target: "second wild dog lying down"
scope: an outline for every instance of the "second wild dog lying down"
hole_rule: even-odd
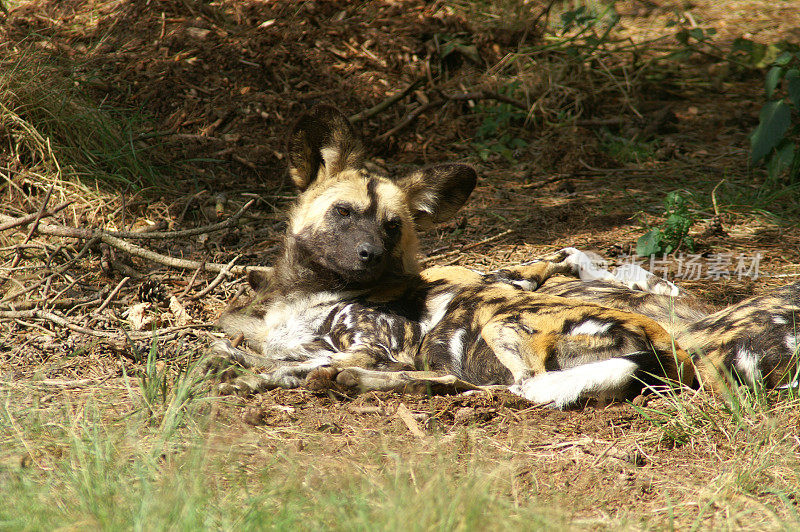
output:
[[[258,355],[219,341],[213,348],[219,355],[253,367],[278,364],[274,370],[240,379],[237,385],[255,390],[271,386],[298,386],[316,368],[327,368],[334,373],[345,368],[399,372],[420,369],[454,375],[473,384],[505,384],[534,402],[562,407],[586,397],[623,398],[638,394],[648,385],[665,379],[686,384],[695,384],[695,366],[701,379],[715,386],[725,371],[735,371],[751,382],[762,378],[773,387],[791,381],[795,365],[794,315],[799,308],[800,282],[772,296],[763,296],[708,316],[680,302],[672,313],[669,298],[626,288],[612,279],[587,283],[573,278],[588,271],[580,265],[580,255],[569,250],[553,260],[518,266],[483,275],[461,267],[433,268],[419,272],[416,231],[451,218],[467,200],[477,179],[471,167],[455,164],[432,166],[395,179],[365,169],[363,146],[345,117],[332,107],[319,106],[301,117],[289,134],[288,151],[290,174],[301,193],[291,212],[282,252],[269,279],[250,278],[256,296],[227,310],[219,322],[227,335],[241,335]],[[694,359],[687,354],[685,345],[692,345]]]

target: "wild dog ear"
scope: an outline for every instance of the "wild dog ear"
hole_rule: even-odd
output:
[[[435,224],[449,220],[463,206],[474,188],[477,180],[477,174],[472,167],[462,164],[443,164],[424,168],[397,180],[396,184],[405,191],[409,207],[417,225],[421,229],[428,229]]]
[[[321,180],[347,169],[360,166],[364,158],[364,147],[347,117],[336,108],[326,105],[317,105],[299,118],[290,131],[287,147],[290,175],[294,183],[302,192],[315,180]]]

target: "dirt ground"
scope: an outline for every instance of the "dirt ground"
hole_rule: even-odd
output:
[[[317,102],[332,103],[351,116],[367,110],[419,79],[417,88],[396,104],[357,123],[378,163],[396,171],[440,161],[465,160],[479,169],[480,182],[464,213],[422,239],[425,264],[459,264],[488,270],[570,246],[595,251],[617,264],[626,260],[639,236],[662,219],[664,195],[673,190],[687,190],[699,220],[692,231],[705,262],[721,254],[759,258],[760,278],[676,279],[719,306],[797,279],[800,269],[800,235],[795,214],[779,214],[798,199],[779,197],[765,207],[752,208],[764,171],[748,166],[748,139],[763,101],[763,70],[720,70],[724,61],[707,48],[649,69],[602,62],[577,70],[562,54],[536,55],[511,78],[504,65],[520,48],[543,43],[543,23],[566,9],[559,4],[546,16],[548,2],[530,2],[519,24],[476,15],[468,3],[401,1],[350,2],[134,0],[91,2],[42,0],[14,3],[0,25],[0,51],[9,63],[16,54],[42,58],[42,84],[53,71],[67,77],[90,101],[138,116],[134,143],[148,153],[163,177],[140,188],[94,183],[83,189],[58,184],[53,202],[75,201],[50,222],[83,228],[181,230],[226,219],[249,200],[257,200],[235,228],[213,234],[139,243],[160,253],[209,263],[270,264],[276,252],[293,192],[287,182],[283,148],[285,132],[297,114]],[[666,524],[675,508],[683,508],[678,523],[703,527],[769,525],[776,496],[766,489],[740,492],[742,514],[724,516],[708,508],[703,486],[737,468],[751,442],[770,427],[778,435],[796,431],[800,418],[789,408],[737,432],[718,427],[679,438],[630,404],[560,411],[534,407],[511,394],[431,396],[370,393],[359,396],[278,389],[252,398],[222,398],[214,414],[232,434],[245,434],[267,455],[288,447],[302,456],[355,460],[389,446],[397,453],[469,453],[512,465],[514,498],[534,496],[567,512],[577,527],[616,526],[621,516],[649,515]],[[56,310],[73,328],[31,315],[0,318],[0,381],[34,383],[38,395],[77,397],[141,374],[152,339],[126,339],[118,331],[131,328],[130,308],[140,301],[139,289],[146,279],[156,280],[179,306],[143,311],[164,327],[175,327],[158,340],[159,367],[181,367],[194,360],[213,333],[213,321],[245,282],[243,275],[230,276],[198,298],[217,274],[170,268],[115,250],[94,249],[50,282],[1,308],[21,312],[55,296],[93,302]],[[676,46],[670,19],[688,28],[716,29],[715,44],[724,49],[740,35],[764,44],[800,40],[800,10],[785,3],[725,2],[726,10],[709,0],[686,2],[629,0],[615,3],[622,22],[613,35],[621,41],[663,38],[647,50],[654,56]],[[506,157],[494,151],[481,158],[474,138],[494,100],[448,99],[399,128],[415,110],[447,94],[502,90],[514,78],[523,84],[513,96],[531,107],[527,122],[516,118],[505,125],[526,142]],[[81,248],[74,240],[39,237],[15,260],[25,230],[3,233],[3,298],[46,278],[46,268],[68,262]],[[0,152],[2,212],[15,217],[38,211],[48,187],[36,181],[32,164],[9,150]],[[655,417],[680,417],[671,399],[654,399],[648,406]],[[616,139],[638,137],[640,152],[625,155],[611,148]],[[698,412],[725,410],[715,398],[686,398]],[[708,231],[713,219],[712,191],[716,186],[724,233]],[[130,278],[101,313],[95,311],[124,277]],[[776,442],[796,455],[796,443]],[[772,481],[786,472],[764,471]]]

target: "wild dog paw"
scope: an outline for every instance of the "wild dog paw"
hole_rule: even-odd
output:
[[[217,391],[221,395],[237,395],[243,397],[248,397],[268,390],[275,387],[269,385],[270,383],[257,374],[242,374],[218,385]]]
[[[572,273],[584,281],[614,281],[614,276],[606,269],[607,261],[597,254],[589,252],[584,252],[572,247],[568,247],[561,250],[554,255],[554,262],[562,262],[570,266]]]
[[[281,367],[264,373],[241,373],[246,370],[239,370],[239,374],[234,376],[232,372],[224,373],[221,384],[217,387],[220,395],[237,395],[245,397],[278,388],[290,389],[302,386],[305,382],[305,376],[295,374],[294,368]]]
[[[214,341],[206,351],[199,366],[199,370],[203,375],[218,379],[224,383],[228,382],[239,376],[243,367],[246,367],[246,359],[239,354],[240,350],[236,348],[226,339]]]
[[[339,374],[340,370],[331,366],[323,366],[311,370],[306,378],[305,386],[310,390],[315,391],[328,390],[326,389],[336,388],[337,376]]]
[[[272,366],[269,371],[260,373],[259,376],[268,388],[295,388],[307,385],[309,377],[316,372],[321,372],[314,378],[321,379],[325,377],[323,371],[333,371],[328,365],[330,361],[326,358],[312,360],[301,362],[282,362]]]
[[[615,280],[633,290],[638,290],[659,295],[665,295],[675,297],[681,294],[679,287],[669,281],[658,276],[636,264],[625,264],[615,269],[614,274]]]
[[[233,346],[231,342],[227,339],[218,339],[213,342],[206,351],[201,367],[206,374],[216,374],[232,366],[236,366],[246,368],[250,368],[265,362],[262,357]]]

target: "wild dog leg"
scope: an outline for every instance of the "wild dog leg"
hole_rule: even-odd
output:
[[[438,394],[458,393],[469,390],[476,390],[485,388],[471,384],[452,375],[429,371],[383,371],[366,369],[361,367],[348,367],[339,369],[334,376],[322,369],[319,373],[328,373],[323,376],[329,379],[327,386],[336,385],[336,386],[361,393],[369,391],[395,391],[422,394],[427,392]],[[321,388],[326,386],[321,377],[315,385]],[[315,376],[316,372],[309,376],[309,385]]]
[[[601,281],[616,285],[621,285],[633,290],[638,290],[650,293],[675,297],[680,294],[680,289],[672,283],[659,277],[635,264],[626,264],[615,269],[613,273],[605,269],[603,259],[593,254],[584,252],[574,248],[565,248],[539,261],[506,267],[485,275],[483,280],[505,283],[524,290],[535,291],[550,278],[556,275],[574,276],[585,282],[594,281]]]
[[[519,323],[510,323],[502,319],[491,321],[481,329],[481,336],[497,358],[512,374],[515,384],[531,376],[545,371],[545,363],[542,357],[547,353],[537,352],[533,349],[532,335],[523,331]]]
[[[202,367],[205,373],[217,375],[222,382],[219,386],[220,393],[252,394],[275,388],[294,388],[303,384],[306,375],[315,368],[329,363],[328,359],[324,357],[302,362],[282,361],[271,360],[267,358],[233,346],[229,340],[221,339],[212,343],[207,352]]]
[[[206,372],[215,372],[226,368],[233,364],[246,368],[250,368],[260,364],[264,364],[267,360],[262,356],[244,350],[234,346],[228,338],[216,340],[211,344],[206,352],[206,357],[203,366]]]
[[[567,260],[571,257],[568,253],[560,252],[544,260],[534,261],[503,268],[494,272],[484,274],[459,266],[437,266],[426,269],[422,273],[422,277],[429,282],[443,281],[456,285],[467,285],[477,282],[507,284],[526,291],[534,291],[553,275],[578,275],[578,264],[575,259]]]
[[[204,365],[207,373],[213,372],[219,374],[223,382],[220,386],[221,393],[253,394],[276,388],[293,388],[305,385],[309,377],[317,370],[325,370],[328,378],[334,377],[341,368],[354,366],[395,371],[413,368],[410,364],[394,360],[385,349],[360,344],[340,352],[329,352],[327,356],[319,356],[310,360],[300,361],[275,360],[262,356],[256,355],[235,347],[226,338],[213,343],[209,350],[208,360]]]
[[[575,265],[566,260],[567,255],[558,255],[549,259],[507,267],[485,275],[484,282],[497,282],[511,285],[517,288],[528,291],[535,291],[549,278],[556,275],[578,275]]]

